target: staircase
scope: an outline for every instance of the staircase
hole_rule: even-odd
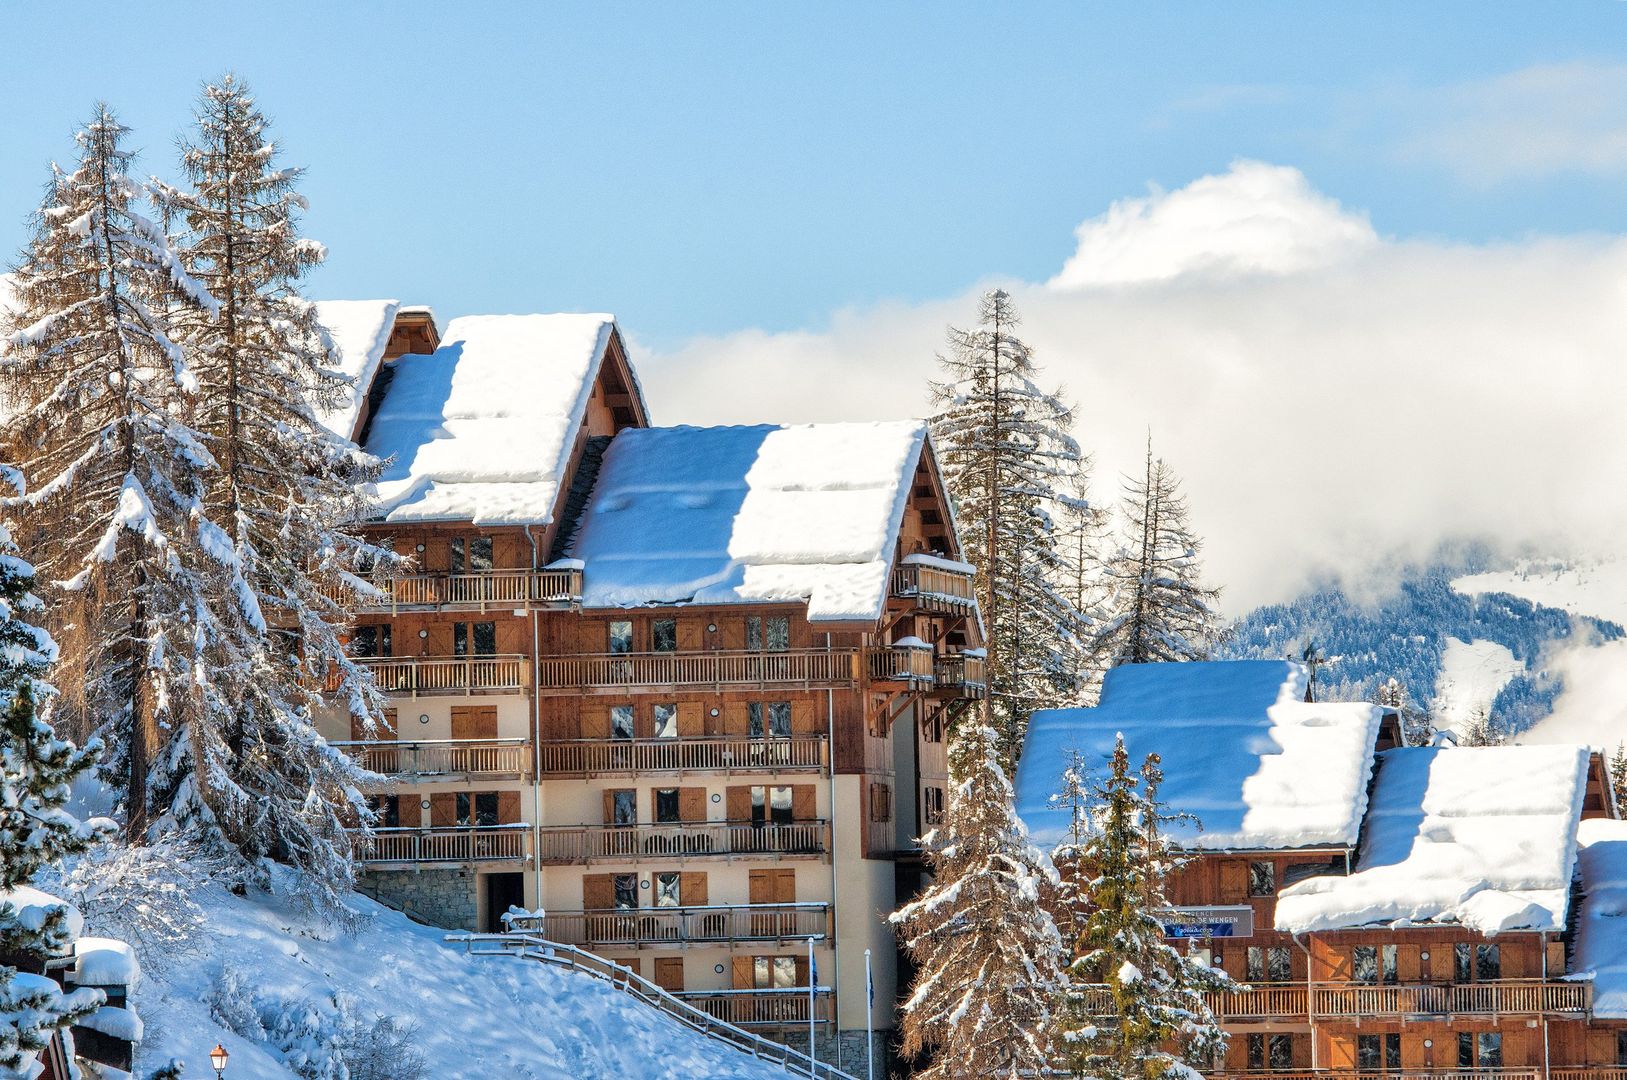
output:
[[[724,1042],[743,1052],[781,1066],[787,1073],[816,1080],[858,1080],[853,1076],[791,1047],[717,1019],[611,960],[582,949],[523,932],[500,934],[447,934],[448,943],[462,944],[469,955],[518,957],[573,970],[604,981],[709,1038]]]

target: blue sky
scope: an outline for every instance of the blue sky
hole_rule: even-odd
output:
[[[332,251],[311,292],[326,296],[392,296],[433,304],[443,317],[478,310],[613,310],[639,339],[667,348],[699,334],[823,326],[838,309],[948,297],[991,275],[1045,281],[1074,249],[1073,228],[1152,183],[1173,189],[1245,157],[1299,167],[1319,191],[1367,213],[1383,236],[1480,243],[1545,234],[1627,230],[1626,155],[1613,144],[1627,123],[1627,3],[1246,4],[581,4],[288,4],[277,19],[221,17],[232,5],[10,5],[0,12],[0,40],[40,43],[0,66],[0,248],[16,250],[52,157],[68,155],[72,128],[104,96],[137,131],[147,170],[172,175],[171,150],[199,81],[232,67],[254,85],[292,162],[308,167],[309,231]],[[1485,132],[1511,115],[1525,120],[1520,153],[1489,153]],[[1545,110],[1558,108],[1578,130],[1552,140]]]

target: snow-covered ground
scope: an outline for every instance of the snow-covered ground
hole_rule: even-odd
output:
[[[291,1057],[234,1033],[215,1020],[207,1003],[228,970],[263,1015],[269,1002],[311,1003],[288,1011],[291,1016],[332,1019],[339,1007],[368,1024],[386,1016],[417,1027],[412,1048],[427,1059],[423,1077],[437,1080],[496,1076],[540,1080],[759,1078],[784,1074],[724,1044],[707,1039],[592,977],[517,959],[468,957],[442,941],[442,931],[415,924],[399,913],[357,896],[354,905],[370,918],[355,935],[338,934],[265,893],[238,898],[212,886],[197,897],[209,920],[194,949],[148,967],[134,1000],[146,1027],[135,1074],[142,1077],[173,1056],[186,1060],[190,1076],[206,1063],[206,1054],[219,1040],[230,1051],[232,1080],[281,1080],[324,1073],[298,1073],[291,1067],[310,1039],[295,1046]]]
[[[1462,731],[1478,711],[1488,712],[1494,699],[1508,682],[1525,671],[1525,665],[1505,646],[1497,642],[1479,639],[1469,642],[1448,636],[1434,692],[1434,716],[1437,727]]]
[[[1454,579],[1451,585],[1456,591],[1468,595],[1496,592],[1508,593],[1540,604],[1627,625],[1627,561],[1608,559],[1571,561],[1523,560],[1510,570],[1474,574]]]

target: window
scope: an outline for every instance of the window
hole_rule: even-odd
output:
[[[611,734],[613,738],[624,739],[632,739],[634,735],[634,715],[633,706],[629,705],[611,706],[610,712],[611,722]]]
[[[657,823],[666,824],[676,823],[680,821],[679,800],[679,792],[675,787],[666,789],[658,789],[655,794],[655,819]]]
[[[450,547],[450,566],[452,574],[489,571],[493,569],[493,543],[491,537],[459,538],[452,539]]]
[[[1265,1061],[1265,1035],[1256,1033],[1252,1033],[1247,1036],[1248,1068],[1254,1071],[1262,1071],[1266,1068]]]
[[[1617,1066],[1627,1066],[1627,1030],[1617,1031],[1616,1047]]]
[[[1250,982],[1287,982],[1292,980],[1291,951],[1286,947],[1251,947],[1246,950],[1246,979]]]
[[[637,806],[636,789],[615,790],[612,794],[612,824],[619,826],[625,826],[637,824]]]
[[[1454,973],[1456,982],[1485,981],[1500,979],[1500,947],[1496,945],[1459,943],[1454,946]]]
[[[1502,1035],[1496,1032],[1481,1032],[1476,1034],[1477,1067],[1481,1069],[1501,1068],[1503,1063],[1502,1056]]]
[[[1398,1033],[1364,1034],[1357,1036],[1357,1069],[1363,1072],[1374,1072],[1400,1069],[1400,1037]]]
[[[373,795],[370,800],[371,806],[377,816],[377,827],[386,828],[400,828],[400,801],[398,795]]]
[[[612,621],[607,624],[607,651],[613,654],[627,654],[633,652],[633,637],[631,621]]]
[[[1397,968],[1398,946],[1390,944],[1380,946],[1381,981],[1387,984],[1394,984],[1398,981]]]
[[[770,820],[775,824],[787,824],[793,821],[793,808],[792,792],[790,786],[752,786],[751,791],[751,808],[752,822],[754,826],[761,826]]]
[[[941,823],[944,812],[944,789],[930,786],[923,790],[923,821],[929,826]]]
[[[460,622],[453,625],[453,634],[454,656],[470,656],[472,643],[472,655],[481,656],[490,656],[496,654],[496,634],[494,621],[469,624]]]
[[[675,619],[656,619],[651,622],[652,644],[652,651],[659,652],[675,652],[677,648],[677,623]]]
[[[752,616],[747,619],[746,631],[747,648],[754,650],[783,651],[789,648],[789,618],[781,616],[769,617]]]
[[[892,791],[890,785],[883,783],[870,783],[870,820],[875,823],[884,823],[892,820]]]
[[[1293,1047],[1292,1036],[1284,1034],[1249,1034],[1247,1038],[1248,1066],[1251,1070],[1262,1071],[1268,1068],[1275,1070],[1291,1069],[1293,1065]]]
[[[789,738],[791,733],[791,704],[787,702],[774,702],[770,703],[752,702],[748,704],[749,729],[750,737],[754,739],[773,738]]]
[[[1388,1070],[1401,1070],[1401,1038],[1399,1033],[1385,1033],[1384,1038],[1384,1067]]]
[[[1474,1069],[1474,1034],[1467,1032],[1459,1032],[1457,1038],[1457,1068],[1462,1069]]]
[[[1373,984],[1381,983],[1392,984],[1397,980],[1397,945],[1378,946],[1354,946],[1353,951],[1353,968],[1352,981]]]
[[[676,738],[678,734],[677,725],[677,704],[658,704],[653,707],[654,727],[654,735],[658,738]]]
[[[662,872],[655,875],[655,906],[668,908],[681,906],[680,887],[680,874],[676,872]]]
[[[760,956],[754,958],[753,969],[754,986],[758,989],[786,989],[795,988],[797,984],[795,957],[774,957]]]
[[[1270,861],[1255,861],[1250,863],[1249,894],[1253,896],[1273,896],[1276,892],[1276,885],[1275,864]]]
[[[1471,981],[1472,973],[1472,958],[1473,952],[1471,944],[1454,944],[1454,982],[1463,983]]]
[[[614,899],[616,908],[620,910],[630,910],[638,908],[638,880],[636,874],[618,874],[613,876]]]
[[[350,641],[350,652],[352,656],[360,658],[387,657],[392,655],[392,627],[388,623],[379,625],[359,625],[353,628]]]
[[[457,792],[456,797],[457,824],[461,826],[495,826],[498,822],[498,795],[494,792],[479,793]]]

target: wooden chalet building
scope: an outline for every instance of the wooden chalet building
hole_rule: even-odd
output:
[[[370,534],[412,561],[375,600],[361,601],[350,642],[390,698],[389,732],[350,731],[337,710],[323,731],[388,780],[375,797],[383,818],[362,878],[368,892],[426,921],[451,928],[500,930],[512,908],[528,913],[514,924],[612,957],[725,1020],[794,1038],[807,1032],[810,940],[820,989],[813,1002],[825,1060],[839,1034],[846,1062],[863,1061],[866,948],[875,959],[876,1025],[886,1039],[895,987],[895,947],[886,921],[918,837],[942,809],[947,775],[943,736],[949,718],[985,693],[979,617],[931,446],[920,423],[653,429],[619,331],[610,315],[463,317],[440,332],[428,312],[381,302],[325,305],[321,311],[361,388],[328,425],[388,461]]]
[[[1099,755],[1122,730],[1133,759],[1160,753],[1168,805],[1197,812],[1203,827],[1177,827],[1176,839],[1196,857],[1172,882],[1169,936],[1226,971],[1241,987],[1209,998],[1230,1036],[1227,1054],[1204,1071],[1249,1080],[1391,1074],[1407,1077],[1624,1080],[1627,1073],[1627,825],[1619,820],[1600,756],[1572,746],[1401,747],[1394,717],[1366,704],[1306,703],[1303,669],[1283,661],[1127,666],[1109,673],[1099,708],[1036,713],[1017,778],[1021,810],[1037,839],[1046,843],[1065,826],[1042,801],[1064,767],[1063,749]]]

